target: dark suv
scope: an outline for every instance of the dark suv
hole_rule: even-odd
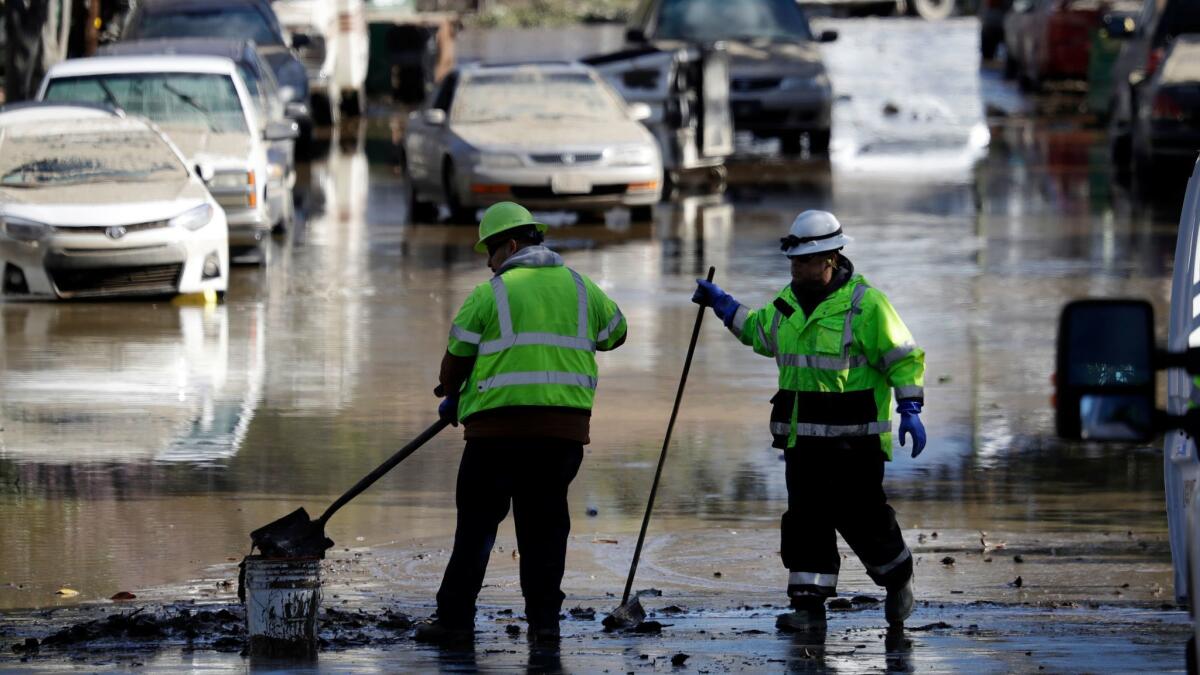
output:
[[[836,40],[837,32],[827,31],[815,37],[804,12],[794,0],[642,0],[632,18],[626,38],[632,43],[653,43],[663,45],[725,43],[730,59],[730,100],[735,130],[752,132],[756,137],[779,137],[784,153],[794,154],[801,150],[803,137],[807,136],[811,153],[827,153],[830,138],[832,94],[829,79],[816,43]]]

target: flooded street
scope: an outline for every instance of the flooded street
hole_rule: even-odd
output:
[[[346,672],[447,669],[671,670],[671,655],[686,651],[690,670],[996,671],[1181,670],[1189,624],[1175,603],[1163,492],[1161,448],[1067,444],[1056,439],[1050,397],[1058,314],[1065,301],[1093,294],[1151,299],[1163,329],[1180,204],[1139,205],[1111,180],[1105,134],[1074,118],[1035,119],[1010,84],[978,66],[978,24],[971,18],[938,23],[903,20],[827,21],[842,37],[823,48],[837,99],[830,161],[738,160],[724,194],[683,196],[659,206],[653,223],[630,224],[624,213],[610,213],[606,224],[572,224],[573,217],[550,213],[549,245],[618,302],[630,325],[627,345],[599,357],[600,383],[584,465],[571,488],[572,536],[564,585],[568,606],[594,607],[598,620],[565,621],[561,663],[533,664],[524,644],[506,636],[504,608],[521,608],[512,519],[503,525],[482,596],[477,653],[448,655],[404,641],[322,654],[321,665]],[[80,612],[113,611],[108,597],[125,590],[148,602],[232,602],[238,561],[249,551],[248,532],[302,505],[315,513],[436,419],[437,370],[453,315],[473,287],[490,278],[470,225],[410,223],[397,145],[404,116],[376,106],[364,124],[340,129],[325,155],[302,169],[296,197],[302,223],[273,245],[265,265],[236,267],[225,303],[209,307],[146,303],[0,303],[0,646],[10,660],[9,643],[38,631],[39,610],[102,602]],[[796,213],[810,207],[834,211],[856,242],[844,252],[867,279],[888,295],[927,354],[925,421],[930,443],[918,461],[899,448],[884,483],[916,560],[917,607],[905,643],[884,645],[882,610],[832,612],[826,649],[775,636],[772,605],[786,605],[777,526],[786,504],[784,466],[766,428],[777,368],[735,341],[711,315],[706,316],[636,585],[664,591],[646,607],[682,606],[661,638],[600,638],[599,620],[619,599],[695,315],[694,282],[713,264],[717,282],[746,305],[762,306],[789,278],[777,243]],[[462,429],[448,429],[336,516],[327,531],[336,543],[324,605],[342,609],[396,607],[421,618],[431,611],[454,531],[454,490]],[[200,670],[245,669],[237,653],[165,651],[136,657],[148,666]],[[841,596],[883,595],[844,543]],[[22,667],[70,668],[45,652]],[[128,667],[111,655],[87,657],[93,666]]]

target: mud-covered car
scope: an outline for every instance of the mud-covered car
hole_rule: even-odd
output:
[[[224,294],[228,278],[228,246],[225,214],[178,150],[156,129],[143,120],[98,114],[30,120],[27,115],[12,115],[7,122],[0,113],[0,265],[3,269],[2,291],[5,298],[80,298],[125,295],[166,295],[212,291]]]
[[[807,136],[809,152],[827,153],[830,139],[832,92],[827,72],[817,45],[837,39],[837,33],[829,30],[814,35],[804,12],[794,0],[643,0],[634,14],[627,33],[627,40],[634,44],[652,43],[666,47],[676,44],[710,44],[724,41],[730,60],[730,80],[729,95],[735,130],[752,132],[757,137],[779,137],[784,153],[799,153]]]
[[[500,201],[515,200],[531,208],[565,209],[588,212],[619,206],[630,207],[634,219],[648,219],[661,196],[663,169],[658,143],[639,120],[649,114],[644,106],[628,106],[592,68],[576,62],[512,65],[471,65],[452,72],[445,78],[428,107],[411,113],[403,147],[412,191],[412,217],[429,219],[435,199],[444,201],[456,222],[472,221],[476,210]]]
[[[295,122],[267,122],[260,130],[254,103],[236,65],[230,59],[204,56],[154,56],[106,56],[64,61],[51,68],[42,84],[39,99],[54,102],[106,103],[155,122],[181,150],[190,163],[205,168],[205,182],[228,216],[230,246],[235,254],[255,249],[275,225],[283,224],[290,211],[285,201],[292,198],[290,189],[270,166],[268,143],[295,138],[297,133]]]

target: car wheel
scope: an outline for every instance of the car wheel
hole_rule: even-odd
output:
[[[803,149],[803,133],[799,132],[789,132],[780,136],[780,152],[785,156],[801,156]]]
[[[823,130],[808,132],[809,146],[808,151],[811,156],[824,155],[828,155],[831,133],[828,128]]]
[[[340,101],[340,109],[343,114],[353,117],[362,115],[366,109],[365,92],[363,87],[358,88],[360,89],[343,92]]]
[[[926,20],[942,20],[951,16],[954,11],[954,0],[911,0],[909,6],[915,14]]]
[[[436,204],[422,199],[418,191],[415,187],[409,187],[409,222],[413,224],[422,224],[435,222],[437,218],[437,211]]]
[[[631,221],[640,223],[645,222],[651,222],[654,217],[654,207],[651,205],[641,205],[639,206],[634,206],[630,208],[630,217]]]
[[[474,219],[475,209],[471,207],[463,205],[460,198],[456,187],[457,181],[453,162],[447,159],[444,165],[443,174],[443,190],[446,204],[450,212],[451,222],[457,224],[471,224]]]

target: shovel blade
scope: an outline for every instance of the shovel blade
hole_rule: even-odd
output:
[[[642,623],[646,617],[646,613],[640,602],[639,597],[635,596],[611,612],[602,622],[605,628],[610,631],[631,629]]]
[[[323,559],[325,551],[333,546],[334,542],[326,537],[321,524],[311,520],[305,509],[300,508],[291,513],[251,532],[252,545],[257,548],[264,556],[274,558],[318,557]]]

